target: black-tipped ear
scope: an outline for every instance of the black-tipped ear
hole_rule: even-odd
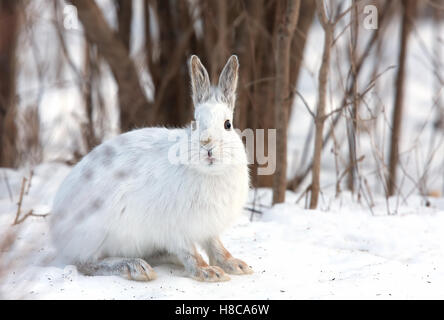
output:
[[[210,82],[207,70],[205,68],[198,57],[196,55],[192,55],[189,61],[189,70],[191,79],[192,91],[192,96],[193,102],[195,106],[200,103],[204,102],[205,100],[209,98],[210,92]]]
[[[226,99],[230,108],[234,109],[235,102],[236,96],[236,91],[238,79],[238,74],[239,64],[238,59],[236,55],[232,55],[229,59],[222,71],[219,80],[219,87],[221,91]]]

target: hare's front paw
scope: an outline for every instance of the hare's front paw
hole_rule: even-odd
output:
[[[209,282],[217,282],[226,281],[230,280],[230,278],[220,267],[214,266],[204,266],[198,268],[196,274],[192,277],[195,279],[200,281]]]
[[[238,275],[251,274],[253,273],[253,270],[243,261],[242,260],[231,257],[227,259],[218,263],[219,266],[226,272],[230,274]]]

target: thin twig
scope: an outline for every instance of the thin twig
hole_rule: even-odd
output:
[[[26,195],[25,191],[26,183],[29,180],[25,177],[23,177],[20,194],[17,210],[15,218],[13,225],[16,225],[21,223],[31,216],[38,217],[45,217],[50,213],[44,214],[34,214],[32,209],[28,212],[22,217],[20,218],[21,213],[21,209],[24,195]],[[32,178],[33,173],[31,170],[31,176],[28,183],[27,190],[29,191],[30,186],[30,182]]]
[[[253,204],[253,210],[255,210],[256,204],[257,188],[254,189]],[[251,211],[250,219],[251,223],[253,221],[254,211]]]
[[[19,219],[24,194],[25,186],[27,179],[26,177],[23,177],[20,194],[18,203],[17,203],[18,205],[15,219],[13,224],[15,225]]]
[[[8,178],[6,172],[7,171],[3,171],[3,176],[8,192],[11,202],[13,202],[13,197],[12,192],[10,187]]]
[[[38,217],[45,217],[49,215],[49,213],[45,214],[34,214],[32,208],[30,211],[21,218],[15,221],[13,225],[16,225],[21,223],[27,219],[27,218],[31,216]]]
[[[316,116],[315,115],[311,109],[310,108],[307,102],[300,92],[298,90],[294,90],[294,92],[302,101],[307,110],[314,120]]]
[[[31,169],[30,175],[27,186],[26,190],[25,195],[28,195],[29,193],[30,187],[31,189],[31,184],[34,173],[33,169],[32,171]]]
[[[338,179],[336,183],[336,190],[340,190],[339,187],[342,180],[351,169],[358,163],[364,160],[365,156],[366,155],[363,155],[357,159],[346,168],[341,174]]]
[[[259,210],[252,208],[244,207],[245,210],[249,211],[253,214],[263,214],[263,212]]]
[[[305,192],[302,192],[298,199],[297,199],[295,203],[298,204],[300,200],[304,197],[305,194],[309,194],[308,193],[311,189],[311,184],[303,191]]]

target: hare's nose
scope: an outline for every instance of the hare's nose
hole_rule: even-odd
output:
[[[211,139],[208,137],[204,137],[206,138],[201,138],[200,141],[201,145],[204,146],[205,146],[211,143]]]

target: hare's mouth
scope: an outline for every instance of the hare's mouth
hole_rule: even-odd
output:
[[[213,165],[215,163],[216,159],[213,157],[207,157],[206,160],[209,166]]]

